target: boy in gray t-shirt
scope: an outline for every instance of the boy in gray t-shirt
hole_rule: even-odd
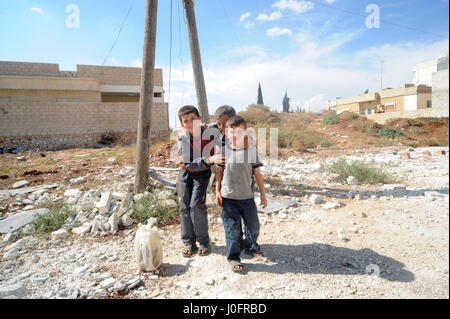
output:
[[[227,251],[227,259],[230,263],[233,271],[243,273],[243,268],[240,258],[240,247],[239,242],[241,235],[241,217],[245,225],[245,240],[244,247],[248,252],[260,255],[261,253],[257,240],[259,235],[260,225],[257,213],[257,209],[254,198],[254,188],[255,178],[261,193],[261,203],[266,209],[267,203],[263,178],[259,168],[263,165],[260,161],[257,150],[254,146],[249,146],[246,121],[241,116],[236,116],[229,119],[227,123],[226,135],[231,144],[225,147],[225,153],[226,161],[224,165],[219,165],[216,178],[216,197],[219,207],[223,207],[221,215],[224,225],[226,237]]]

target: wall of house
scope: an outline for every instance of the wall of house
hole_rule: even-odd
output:
[[[380,104],[385,105],[393,103],[395,103],[395,112],[403,112],[404,110],[404,96],[396,96],[394,97],[381,98],[380,100]]]
[[[87,142],[77,146],[94,146],[86,144],[99,142],[86,137],[98,136],[108,133],[127,136],[136,137],[139,103],[116,103],[86,102],[83,103],[71,102],[0,102],[0,147],[17,147],[26,148],[28,144],[23,141],[35,141],[31,144],[35,147],[39,144],[43,148],[57,149],[67,146],[67,139],[60,140],[53,138],[60,136],[85,136]],[[168,124],[168,103],[155,103],[152,112],[152,137],[166,135],[169,129]],[[54,139],[50,146],[46,141]]]
[[[389,121],[396,118],[411,118],[430,117],[434,117],[437,115],[433,112],[432,108],[427,108],[429,109],[421,109],[413,111],[409,111],[398,113],[399,112],[389,113],[380,113],[368,115],[366,115],[367,118],[376,122],[380,124],[384,124]]]

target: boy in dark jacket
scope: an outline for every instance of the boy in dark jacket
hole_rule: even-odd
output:
[[[185,130],[184,134],[179,138],[178,146],[179,154],[181,158],[180,164],[181,166],[178,178],[178,191],[180,208],[181,230],[181,238],[185,246],[183,252],[183,256],[190,257],[197,251],[196,242],[199,241],[199,255],[204,256],[210,253],[210,238],[209,240],[206,200],[207,189],[209,180],[211,176],[211,170],[210,168],[212,164],[224,164],[225,160],[224,155],[214,155],[214,137],[205,133],[205,129],[201,125],[201,118],[196,107],[189,105],[182,107],[178,113],[181,125]]]

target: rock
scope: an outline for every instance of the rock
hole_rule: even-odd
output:
[[[33,255],[31,259],[32,263],[36,263],[39,262],[40,257],[37,255]]]
[[[78,208],[83,211],[86,211],[92,209],[94,206],[94,201],[91,194],[88,191],[81,199],[78,203]]]
[[[135,287],[136,286],[141,283],[141,278],[137,276],[137,277],[132,278],[129,282],[128,280],[127,289],[131,289]]]
[[[349,176],[346,181],[347,181],[347,184],[352,185],[358,185],[358,181],[355,177],[351,176]]]
[[[12,251],[8,251],[4,254],[3,258],[3,261],[15,260],[18,256],[17,250],[10,250]]]
[[[161,200],[160,204],[167,207],[171,207],[176,206],[178,205],[175,200],[171,199],[167,199],[162,201]]]
[[[23,181],[19,181],[13,184],[12,188],[15,189],[21,188],[29,184],[29,182],[25,180],[21,180]]]
[[[132,192],[128,192],[126,193],[125,193],[121,200],[121,209],[126,210],[132,205],[133,201],[133,194]]]
[[[310,202],[315,205],[317,205],[321,203],[322,201],[323,203],[322,197],[317,194],[312,194],[310,198]]]
[[[112,232],[117,231],[120,222],[120,218],[117,213],[114,213],[109,217],[108,222],[109,226],[110,224],[111,230]]]
[[[108,213],[110,208],[111,198],[111,192],[103,192],[101,196],[101,198],[99,202],[95,203],[96,206],[101,214]]]
[[[340,203],[334,202],[326,202],[322,207],[325,209],[329,210],[330,209],[336,209],[340,207],[341,206]]]
[[[382,189],[384,190],[382,191],[406,191],[406,186],[405,186],[401,184],[384,184]]]
[[[338,229],[338,238],[343,241],[348,241],[348,240],[345,235],[344,231],[341,227],[341,229]]]
[[[437,152],[436,150],[435,155],[439,156],[446,155],[446,151],[444,150],[440,150],[438,151]]]
[[[124,227],[128,227],[132,226],[134,221],[133,220],[130,216],[130,214],[126,214],[122,216],[120,222]]]
[[[7,243],[5,242],[13,241],[15,239],[16,235],[11,232],[12,233],[8,233],[3,237],[2,242]]]
[[[428,151],[424,151],[422,154],[423,156],[430,157],[432,155],[431,152]]]
[[[281,219],[286,219],[287,218],[287,214],[283,213],[279,212],[281,213],[278,213],[278,217]]]
[[[88,223],[86,223],[79,227],[77,227],[72,229],[72,233],[79,236],[83,236],[90,232],[92,225]]]
[[[407,160],[412,158],[411,157],[411,156],[409,152],[406,152],[402,154],[402,158]]]
[[[0,286],[0,298],[2,299],[8,296],[14,296],[18,298],[20,298],[25,297],[27,293],[27,289],[23,286],[19,284],[13,284],[15,285],[4,286]]]
[[[363,212],[361,213],[361,217],[366,218],[367,216],[367,214]]]
[[[215,284],[215,280],[212,278],[208,278],[205,282],[206,286],[207,285],[213,286]]]
[[[65,191],[64,194],[65,197],[72,197],[81,196],[81,190],[77,189],[69,189]]]
[[[87,180],[83,177],[76,177],[78,178],[73,178],[69,180],[69,183],[72,184],[79,184],[87,182],[85,181]]]
[[[116,161],[116,157],[110,157],[112,158],[108,158],[107,161],[109,163],[114,164]]]
[[[120,291],[118,292],[125,290],[125,288],[128,286],[124,283],[119,281],[115,283],[113,287],[114,289],[114,291]]]
[[[180,282],[176,282],[175,285],[177,287],[182,288],[189,289],[190,287],[189,283],[188,283],[184,281],[178,281]]]
[[[118,280],[113,278],[109,278],[107,279],[106,279],[101,282],[100,283],[100,287],[104,289],[107,289],[114,286],[118,281]]]
[[[52,232],[51,236],[52,238],[52,240],[56,240],[65,238],[69,236],[70,235],[69,232],[63,229],[59,229],[59,230]]]
[[[26,225],[22,230],[22,234],[26,235],[30,235],[35,233],[36,232],[35,227],[34,225],[30,224]]]
[[[38,216],[48,214],[50,209],[44,208],[39,209],[26,211],[7,217],[6,219],[0,220],[0,233],[10,233],[15,231],[19,229],[28,224],[31,224]]]

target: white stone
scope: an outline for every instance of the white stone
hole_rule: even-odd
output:
[[[120,222],[120,218],[117,213],[114,213],[109,217],[108,222],[111,227],[111,230],[114,231],[118,229],[118,226]]]
[[[100,201],[95,203],[95,204],[98,209],[100,213],[108,213],[110,208],[111,198],[111,192],[103,192],[101,196],[101,197]]]
[[[310,202],[315,205],[319,204],[323,201],[321,197],[317,194],[312,194],[310,198]]]
[[[351,176],[350,175],[347,179],[347,184],[352,185],[358,185],[358,181],[355,177]]]
[[[25,180],[21,180],[23,181],[19,181],[13,184],[13,189],[16,189],[21,188],[29,184],[29,182]]]
[[[16,296],[17,298],[21,298],[27,295],[27,289],[23,286],[19,284],[13,284],[15,285],[4,286],[0,286],[0,299],[2,299],[8,296]]]
[[[52,232],[51,236],[52,238],[52,240],[56,240],[65,238],[69,236],[70,235],[69,232],[63,229],[59,229],[59,230]]]
[[[78,207],[83,211],[89,210],[93,208],[94,206],[94,201],[91,194],[88,191],[81,199],[78,203]]]
[[[129,214],[126,214],[121,217],[121,223],[124,227],[128,227],[132,225],[133,223],[133,219],[131,218]]]
[[[73,233],[79,236],[82,236],[90,232],[92,225],[88,223],[86,223],[79,227],[77,227],[72,229],[72,233]]]
[[[67,197],[75,197],[79,195],[80,195],[80,197],[82,192],[78,189],[69,189],[64,192],[64,196]]]
[[[325,209],[336,209],[340,207],[340,204],[335,202],[326,202],[322,207]]]
[[[17,258],[18,256],[17,250],[10,250],[12,251],[8,251],[4,254],[3,259],[3,261],[13,260]]]
[[[87,180],[83,177],[76,177],[78,178],[73,178],[69,180],[69,183],[72,184],[79,184],[87,182],[85,181]]]
[[[205,282],[206,285],[210,285],[211,286],[215,284],[215,280],[212,278],[208,278]]]
[[[188,289],[189,289],[190,286],[189,283],[188,283],[184,281],[179,281],[181,282],[176,282],[175,285],[177,287]]]
[[[114,286],[118,281],[117,279],[112,278],[108,278],[100,282],[100,287],[104,289],[107,289]]]
[[[122,199],[125,194],[124,192],[112,192],[112,194],[111,195],[113,200],[122,200]]]

